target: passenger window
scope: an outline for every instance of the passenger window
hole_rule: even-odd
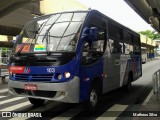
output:
[[[113,53],[111,54],[116,53],[123,53],[123,43],[115,40],[109,39],[109,43],[108,41],[109,45],[110,46],[108,46],[110,50],[110,53]]]
[[[99,32],[98,33],[98,40],[96,41],[94,41],[90,43],[86,41],[83,43],[83,48],[82,63],[83,65],[87,65],[91,64],[95,62],[102,57],[103,53],[104,53],[105,45],[104,46],[105,42],[105,30],[98,28]]]
[[[109,35],[109,39],[118,40],[119,40],[119,41],[123,39],[123,34],[122,29],[111,23],[109,23],[108,26]]]
[[[94,63],[99,60],[102,56],[105,50],[106,46],[105,43],[106,45],[106,22],[103,22],[106,20],[102,19],[101,18],[98,14],[94,14],[90,19],[88,22],[89,24],[86,26],[89,28],[93,27],[97,27],[98,31],[98,37],[96,41],[92,41],[91,43],[88,43],[87,40],[83,43],[83,47],[82,62],[83,65],[89,65]]]
[[[124,30],[123,33],[124,46],[125,54],[130,54],[130,56],[133,52],[133,34],[132,34],[129,32]]]
[[[123,45],[123,34],[121,33],[123,33],[121,28],[111,23],[109,23],[108,26],[109,39],[108,44],[109,52],[112,54],[119,53],[123,53],[124,50],[122,49],[124,48]]]
[[[134,48],[133,46],[133,51],[135,55],[140,55],[141,53],[140,40],[140,38],[136,36],[134,36],[133,39],[133,44]]]

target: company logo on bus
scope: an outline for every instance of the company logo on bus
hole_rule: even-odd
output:
[[[20,73],[18,74],[25,73],[30,73],[30,68],[23,66],[13,66],[9,67],[9,72],[14,73]]]
[[[24,66],[11,66],[10,68],[9,66],[9,71],[13,73],[23,73],[25,68]]]

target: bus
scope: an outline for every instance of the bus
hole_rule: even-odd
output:
[[[86,103],[87,108],[95,109],[99,101],[99,96],[107,92],[114,90],[123,86],[128,89],[131,87],[131,83],[142,76],[141,53],[140,35],[135,32],[120,24],[96,10],[90,10],[86,11],[70,11],[41,16],[30,21],[24,26],[15,43],[9,63],[9,70],[10,74],[9,79],[9,93],[14,94],[12,95],[27,97],[32,105],[42,105],[46,100],[50,100],[71,103],[78,103],[82,102]]]
[[[146,63],[147,61],[147,48],[145,47],[141,47],[142,60],[142,63]]]

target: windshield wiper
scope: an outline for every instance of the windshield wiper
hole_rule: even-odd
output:
[[[16,54],[17,55],[19,55],[26,44],[27,42],[28,44],[28,42],[32,37],[32,36],[37,34],[33,33],[31,37],[29,38],[22,44],[21,45],[19,49]]]
[[[70,25],[74,15],[74,13],[73,13],[68,25],[67,26],[64,31],[61,37],[56,49],[57,50],[59,45],[61,41],[64,36],[64,34],[65,34],[67,30]]]
[[[44,24],[46,22],[43,22],[38,29],[39,30],[33,31],[33,34],[29,37],[31,38],[29,38],[25,41],[17,52],[16,55],[19,55],[23,49],[26,44],[27,42],[28,44],[28,41],[33,37],[34,39],[37,33],[38,35],[38,32]]]
[[[50,32],[49,32],[52,27],[60,17],[63,14],[60,14],[59,17],[54,22],[54,23],[52,23],[52,25],[46,30],[45,34],[42,40],[42,43],[44,40],[46,38],[46,42],[47,42],[47,51],[46,51],[47,55],[51,55],[51,52],[48,50],[48,43],[49,43],[48,37],[50,38]],[[47,37],[47,38],[46,37]]]
[[[46,37],[48,34],[48,33],[52,27],[60,17],[62,14],[54,21],[54,24],[53,22],[51,26],[50,24],[50,26],[46,31],[42,40],[42,43]]]

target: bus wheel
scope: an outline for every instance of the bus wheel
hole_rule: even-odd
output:
[[[40,106],[44,104],[45,100],[41,99],[32,98],[28,98],[31,104],[33,104],[35,106]]]
[[[99,91],[98,86],[97,86],[94,84],[93,84],[90,90],[89,96],[89,100],[87,102],[87,106],[86,106],[88,111],[89,109],[91,111],[96,109],[98,104],[99,96]]]
[[[130,91],[132,86],[131,81],[132,83],[132,79],[130,74],[128,77],[128,80],[127,85],[123,86],[125,87],[125,90]]]

